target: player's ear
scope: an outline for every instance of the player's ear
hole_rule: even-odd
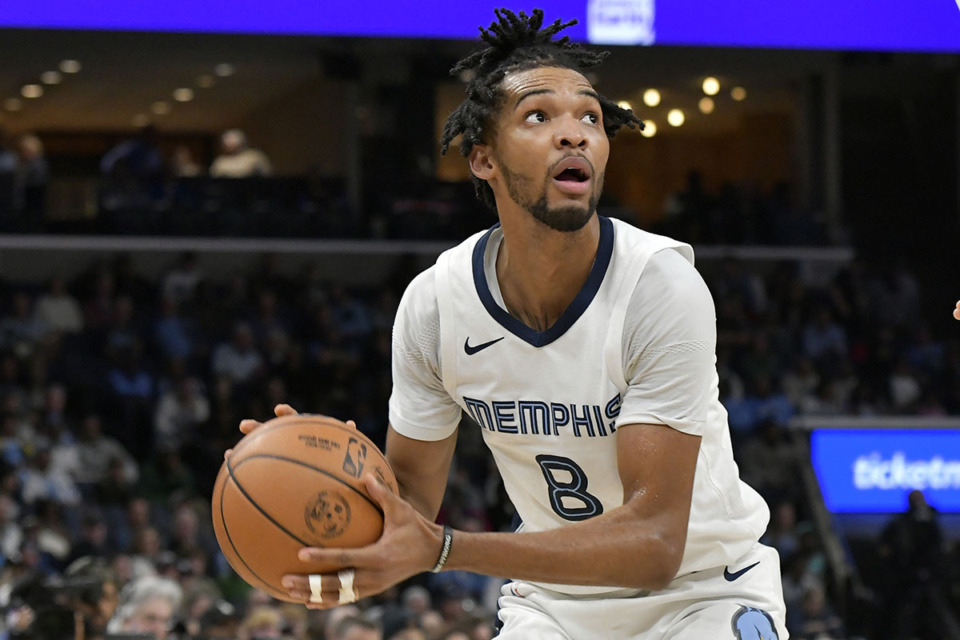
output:
[[[473,146],[468,157],[469,166],[472,174],[480,179],[486,180],[490,178],[495,168],[495,165],[490,146],[480,143]]]

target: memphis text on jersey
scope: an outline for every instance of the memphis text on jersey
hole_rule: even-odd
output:
[[[548,402],[536,400],[504,400],[488,401],[463,396],[463,403],[471,418],[485,430],[499,433],[548,437],[570,433],[575,437],[604,437],[615,433],[615,423],[621,408],[621,395],[618,393],[603,406],[562,402]]]

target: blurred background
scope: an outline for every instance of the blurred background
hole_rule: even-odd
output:
[[[224,450],[236,442],[241,417],[267,418],[277,401],[351,420],[381,445],[386,431],[391,326],[398,299],[409,280],[445,249],[496,221],[475,199],[465,163],[455,149],[441,157],[438,132],[470,79],[448,74],[493,17],[493,5],[465,0],[454,9],[438,1],[321,6],[296,0],[140,3],[36,1],[0,10],[0,553],[2,632],[11,637],[73,637],[72,614],[82,612],[89,638],[143,631],[157,638],[481,639],[491,637],[499,581],[456,572],[412,579],[391,592],[327,614],[282,605],[241,583],[223,559],[210,529],[209,496]],[[754,0],[558,0],[545,7],[548,20],[578,18],[572,39],[612,51],[606,63],[588,75],[600,92],[634,110],[648,127],[619,133],[614,143],[600,212],[691,243],[717,306],[720,386],[743,478],[765,496],[773,514],[765,541],[780,551],[791,632],[796,639],[960,638],[960,327],[950,313],[960,294],[960,7],[949,1],[854,3],[806,0],[786,6]],[[508,530],[514,516],[477,431],[464,425],[441,519],[461,529]],[[163,617],[143,612],[162,602]]]

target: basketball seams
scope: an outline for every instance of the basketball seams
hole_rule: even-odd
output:
[[[332,479],[346,487],[361,497],[383,517],[383,509],[366,494],[349,483],[345,482],[342,478],[322,468],[310,464],[298,459],[271,453],[255,453],[244,457],[236,467],[238,468],[248,461],[256,459],[270,459],[292,463],[319,473]],[[227,468],[231,478],[246,498],[280,528],[286,530],[270,516],[261,509],[241,485],[234,475],[234,466],[228,459]],[[292,538],[306,546],[312,546],[291,533],[287,532]]]
[[[220,490],[220,502],[219,506],[221,526],[233,551],[233,555],[238,561],[242,563],[251,576],[255,578],[269,591],[280,594],[285,598],[289,596],[273,586],[263,578],[249,565],[235,545],[225,516],[223,503],[226,491]],[[229,479],[252,504],[259,509],[258,505],[254,503],[235,479],[232,474],[232,470],[230,470]],[[225,490],[226,480],[223,486]]]

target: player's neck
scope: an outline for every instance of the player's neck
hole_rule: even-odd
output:
[[[593,265],[599,243],[599,221],[595,215],[581,230],[574,232],[559,232],[548,228],[528,216],[524,219],[501,219],[504,237],[496,260],[496,272],[501,293],[507,309],[513,316],[535,330],[544,331],[554,324],[572,302],[585,283]]]

